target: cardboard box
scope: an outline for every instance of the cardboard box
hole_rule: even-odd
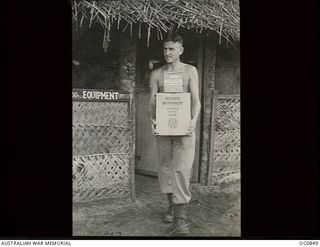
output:
[[[156,97],[156,120],[157,124],[156,129],[160,136],[183,136],[189,134],[188,128],[191,120],[191,98],[190,93],[158,93]]]

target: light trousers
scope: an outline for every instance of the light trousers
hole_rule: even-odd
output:
[[[176,204],[182,204],[187,203],[191,200],[190,184],[191,172],[194,159],[195,151],[195,132],[192,136],[157,136],[157,142],[159,162],[158,176],[160,187],[160,191],[163,193],[173,193],[173,202]]]

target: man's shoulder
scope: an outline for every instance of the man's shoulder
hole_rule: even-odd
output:
[[[197,68],[194,66],[190,64],[184,63],[184,65],[185,69],[184,69],[187,74],[192,74],[197,73]]]
[[[188,72],[197,71],[197,68],[194,66],[190,64],[184,63],[185,71]]]
[[[151,74],[152,72],[152,75],[156,76],[160,75],[164,68],[164,66],[162,66],[158,68],[153,70],[152,70]]]

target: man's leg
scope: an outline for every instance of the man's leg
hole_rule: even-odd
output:
[[[160,191],[163,193],[173,193],[172,186],[171,175],[172,163],[173,149],[172,144],[172,140],[170,137],[162,136],[157,136],[156,142],[157,140],[158,158],[159,162],[158,171],[158,178],[160,187]]]
[[[172,178],[173,198],[174,206],[174,210],[175,234],[180,235],[184,235],[189,233],[189,230],[185,222],[187,215],[187,205],[191,199],[190,184],[191,171],[194,159],[195,149],[195,133],[191,136],[179,137],[175,138],[173,149],[173,155]]]
[[[187,235],[191,232],[190,231],[186,222],[187,216],[187,203],[183,203],[185,204],[174,204],[174,217],[173,234],[176,235]]]
[[[167,195],[169,206],[167,211],[165,215],[163,216],[162,220],[167,223],[172,223],[174,220],[174,211],[173,194],[171,193],[167,193]]]
[[[181,204],[188,203],[191,198],[191,193],[189,189],[191,173],[191,171],[194,159],[195,149],[195,136],[194,134],[191,136],[176,137],[174,141],[173,148],[173,155],[172,170],[171,174],[172,176],[172,180],[173,200],[175,204]]]
[[[164,222],[172,223],[173,221],[174,215],[173,217],[174,212],[173,205],[173,194],[171,176],[173,151],[172,140],[170,137],[166,137],[158,136],[157,139],[157,144],[159,161],[158,174],[159,183],[161,192],[166,194],[168,199],[168,210],[164,216],[163,219]]]

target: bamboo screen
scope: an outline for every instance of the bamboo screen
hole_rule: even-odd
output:
[[[210,174],[209,180],[211,184],[224,182],[228,182],[233,179],[240,179],[240,96],[227,96],[217,95],[215,101],[215,110],[216,114],[215,118],[214,135],[213,161]]]
[[[123,198],[134,197],[134,173],[133,164],[134,151],[133,149],[134,137],[131,118],[132,117],[130,100],[114,101],[90,101],[73,100],[73,202],[83,202],[111,198]]]

